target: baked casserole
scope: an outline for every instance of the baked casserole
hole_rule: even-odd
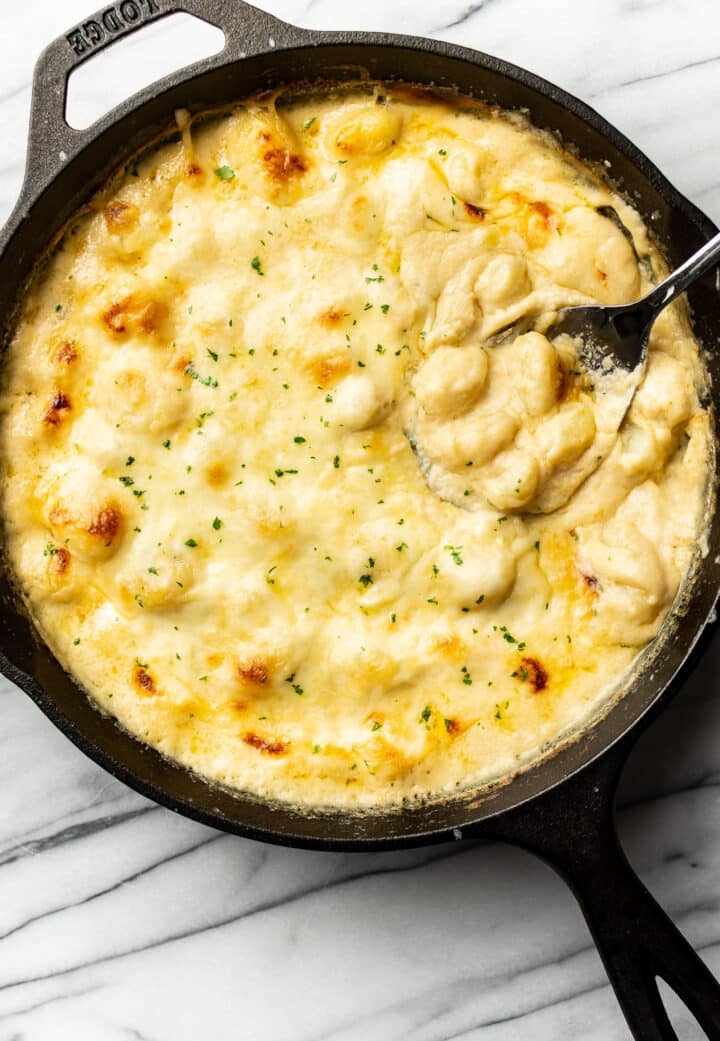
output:
[[[1,430],[4,535],[15,579],[44,639],[94,700],[136,736],[218,784],[299,805],[388,807],[510,778],[590,723],[619,690],[634,661],[659,630],[702,543],[711,447],[702,362],[683,304],[669,306],[653,328],[647,375],[619,428],[611,375],[580,368],[574,343],[546,338],[547,318],[569,304],[634,301],[666,272],[639,213],[597,173],[524,118],[462,97],[395,84],[362,85],[269,94],[198,119],[178,112],[179,134],[139,157],[78,215],[29,289],[6,361]]]

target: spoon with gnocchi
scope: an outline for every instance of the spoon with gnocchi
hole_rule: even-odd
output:
[[[429,489],[447,502],[470,511],[488,507],[504,512],[552,513],[565,505],[610,453],[637,392],[646,376],[650,330],[662,310],[691,284],[720,261],[720,233],[639,301],[617,306],[584,305],[559,309],[551,314],[528,316],[481,346],[437,348],[417,374],[404,428]],[[455,400],[480,396],[481,404],[457,418],[448,411],[448,394]]]
[[[635,374],[636,378],[627,406],[642,379],[647,361],[648,343],[653,324],[663,309],[698,278],[720,261],[720,232],[644,297],[632,303],[618,306],[579,306],[559,310],[548,330],[554,337],[565,333],[580,342],[580,362],[590,371],[608,367],[619,367]]]

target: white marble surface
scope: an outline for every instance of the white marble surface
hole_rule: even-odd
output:
[[[578,909],[562,883],[543,864],[501,846],[464,846],[369,856],[319,854],[273,848],[213,832],[152,805],[103,773],[69,744],[16,688],[4,681],[0,686],[0,1041],[442,1041],[460,1038],[487,1041],[617,1041],[629,1037]],[[367,0],[361,5],[328,0],[265,0],[275,14],[311,27],[384,29],[437,36],[490,51],[544,75],[585,99],[635,140],[688,196],[720,223],[720,8],[715,0],[590,0],[583,2],[515,0]],[[633,864],[714,970],[720,971],[720,703],[716,676],[720,644],[717,640],[698,673],[637,747],[624,777],[621,827]],[[0,221],[6,217],[21,183],[32,64],[44,43],[90,13],[88,0],[29,0],[0,6]],[[92,105],[109,104],[153,68],[153,50],[162,52],[166,71],[198,38],[188,23],[144,30],[85,92]],[[681,1009],[676,1017],[682,1038],[700,1036]]]

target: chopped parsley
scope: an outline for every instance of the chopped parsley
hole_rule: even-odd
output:
[[[366,588],[371,584],[373,584],[373,577],[369,574],[362,574],[358,580],[363,587]]]
[[[212,524],[214,530],[220,530],[223,524],[222,520],[216,516],[213,521]]]
[[[193,538],[190,538],[185,541],[185,546],[189,547],[190,548],[196,548],[198,545],[197,541]]]
[[[222,167],[216,168],[214,172],[218,179],[225,181],[233,179],[235,176],[235,172],[233,168],[227,165],[223,165]]]
[[[255,256],[251,262],[251,266],[256,272],[260,276],[264,276],[264,272],[262,268],[262,264],[259,256]]]
[[[213,388],[218,388],[218,382],[214,377],[208,376],[203,376],[194,369],[191,361],[184,369],[184,373],[203,385]]]
[[[454,562],[458,566],[463,565],[463,559],[462,554],[463,546],[458,546],[446,545],[442,548],[449,552]]]

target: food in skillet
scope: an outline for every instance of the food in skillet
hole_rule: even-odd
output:
[[[387,806],[502,779],[535,760],[598,715],[669,610],[702,538],[710,443],[698,349],[682,306],[670,306],[654,326],[647,375],[620,430],[615,429],[612,385],[579,368],[571,340],[551,342],[541,333],[554,309],[577,303],[631,301],[665,270],[638,214],[594,173],[519,116],[406,87],[366,84],[340,91],[264,96],[194,124],[181,112],[182,134],[127,169],[78,217],[29,292],[9,354],[2,400],[3,515],[7,545],[17,583],[46,641],[98,704],[138,737],[213,780],[267,797],[310,805]]]

